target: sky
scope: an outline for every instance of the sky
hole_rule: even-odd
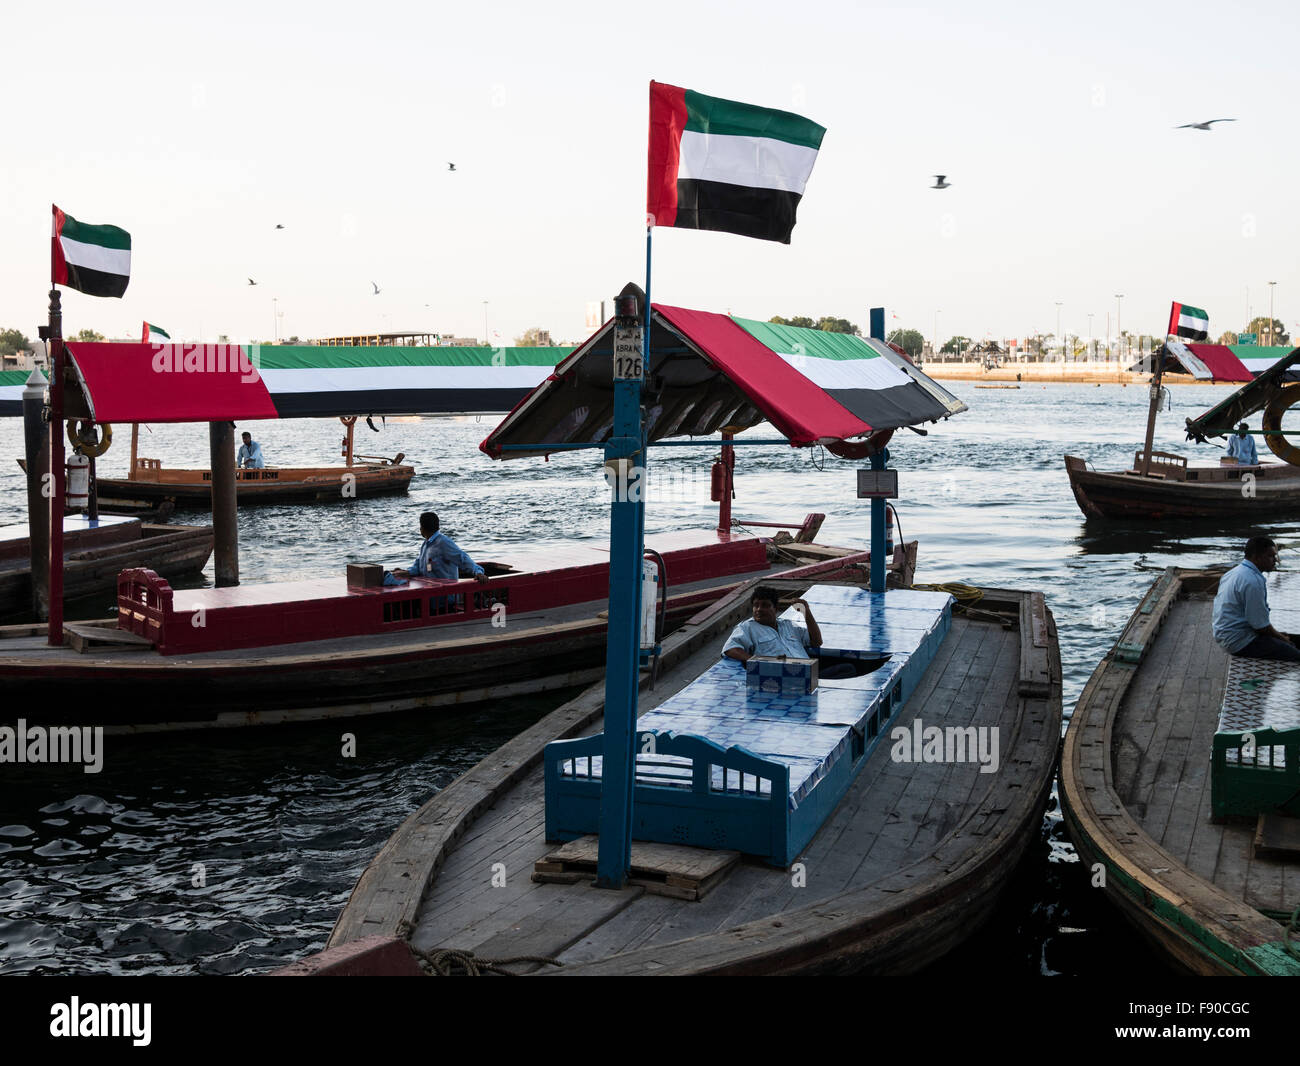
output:
[[[6,59],[0,117],[8,141],[0,168],[0,324],[33,336],[46,315],[51,202],[82,222],[118,224],[133,234],[132,280],[122,300],[64,293],[65,336],[89,327],[111,336],[137,336],[146,318],[178,340],[259,340],[381,331],[449,332],[508,344],[530,326],[548,328],[557,341],[584,338],[586,306],[643,277],[648,84],[651,79],[807,116],[828,128],[788,246],[725,234],[661,228],[654,231],[653,300],[754,318],[836,315],[866,328],[870,306],[886,306],[888,326],[981,339],[1049,333],[1061,332],[1104,339],[1108,328],[1162,334],[1172,299],[1207,309],[1212,336],[1268,312],[1271,280],[1277,318],[1300,331],[1300,220],[1293,181],[1300,169],[1294,114],[1300,81],[1294,54],[1300,15],[1293,4],[791,3],[421,3],[92,3],[9,5],[3,17]],[[1173,127],[1219,117],[1237,119],[1206,132]],[[929,188],[942,172],[952,188]]]

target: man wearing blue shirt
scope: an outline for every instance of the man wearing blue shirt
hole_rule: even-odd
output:
[[[1258,465],[1258,457],[1255,443],[1253,439],[1248,433],[1248,425],[1245,421],[1239,425],[1237,435],[1228,439],[1227,458],[1235,458],[1240,465]]]
[[[1276,569],[1278,550],[1271,538],[1259,536],[1250,539],[1245,546],[1245,560],[1221,578],[1213,609],[1213,634],[1216,641],[1231,654],[1249,658],[1300,661],[1300,654],[1291,637],[1281,633],[1271,625],[1264,574]]]
[[[810,657],[810,649],[822,645],[822,634],[805,599],[798,599],[793,602],[802,606],[807,628],[797,627],[790,621],[777,618],[778,594],[771,587],[759,586],[752,595],[751,606],[753,617],[738,624],[722,649],[725,657],[744,662],[754,655],[800,658]]]
[[[260,445],[252,440],[251,433],[246,431],[242,433],[243,443],[237,453],[237,466],[243,468],[252,468],[261,469],[265,467]]]
[[[446,535],[439,532],[439,519],[435,512],[424,512],[420,518],[421,535],[425,538],[415,562],[409,570],[393,570],[392,575],[398,578],[407,577],[419,577],[433,579],[459,579],[462,570],[466,571],[482,584],[490,580],[483,569],[479,566]]]

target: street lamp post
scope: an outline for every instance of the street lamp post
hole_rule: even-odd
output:
[[[485,332],[485,346],[490,346],[490,335],[488,331],[488,300],[483,300]]]
[[[1092,353],[1092,320],[1094,313],[1091,312],[1087,313],[1088,329],[1088,352]]]
[[[936,309],[934,313],[933,342],[933,350],[936,361],[939,357],[939,351],[937,327],[937,322],[940,310]]]
[[[278,343],[278,325],[279,321],[278,310],[278,298],[273,298],[273,336],[276,343]]]
[[[1117,358],[1123,359],[1124,357],[1120,347],[1123,345],[1123,337],[1121,319],[1121,300],[1125,294],[1114,294],[1117,301],[1116,323],[1117,341]]]
[[[1058,341],[1061,345],[1062,357],[1062,362],[1066,361],[1066,354],[1064,342],[1061,336],[1061,313],[1062,301],[1055,301],[1055,305],[1057,309],[1057,327],[1056,336]]]
[[[1270,281],[1268,284],[1270,288],[1269,321],[1268,327],[1269,333],[1269,345],[1275,343],[1274,338],[1275,334],[1274,315],[1274,288],[1277,281]]]

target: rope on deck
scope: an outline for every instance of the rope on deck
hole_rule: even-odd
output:
[[[1014,625],[1015,621],[1008,615],[999,612],[979,609],[974,606],[985,596],[983,590],[977,587],[962,583],[955,582],[943,584],[915,584],[909,587],[914,590],[944,592],[952,595],[956,602],[954,609],[962,612],[968,617],[996,622],[1005,628]]]
[[[506,958],[490,959],[477,957],[473,952],[454,949],[435,949],[423,951],[411,945],[411,950],[427,963],[433,976],[481,976],[491,973],[506,976],[521,976],[504,968],[512,964],[531,963],[561,967],[563,962],[551,957],[525,955]]]

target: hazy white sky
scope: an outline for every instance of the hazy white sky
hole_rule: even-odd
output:
[[[121,301],[65,293],[65,328],[135,336],[145,318],[181,339],[269,338],[277,297],[282,337],[403,329],[483,336],[484,320],[507,341],[535,324],[566,340],[583,337],[585,305],[643,277],[648,80],[802,113],[828,128],[790,246],[688,230],[655,231],[655,300],[754,317],[836,314],[866,326],[868,306],[884,304],[907,327],[979,337],[1055,332],[1058,299],[1063,332],[1103,337],[1121,292],[1124,328],[1162,333],[1171,298],[1208,309],[1214,335],[1268,309],[1268,281],[1276,281],[1276,314],[1295,332],[1300,315],[1296,32],[1300,17],[1289,3],[800,3],[372,3],[65,3],[6,7],[0,217],[0,323],[34,335],[46,312],[51,201],[83,222],[120,224],[134,235],[132,283]],[[1171,127],[1218,116],[1237,118],[1208,133]],[[951,190],[930,190],[934,173],[948,174]]]

